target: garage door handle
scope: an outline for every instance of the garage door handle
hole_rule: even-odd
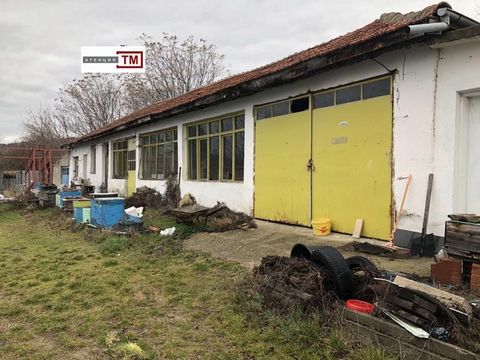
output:
[[[316,170],[315,169],[313,164],[313,160],[311,159],[309,159],[306,166],[307,166],[307,170],[312,171]]]

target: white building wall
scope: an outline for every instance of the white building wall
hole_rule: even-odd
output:
[[[207,206],[215,205],[217,201],[226,202],[229,207],[249,213],[253,213],[254,185],[254,129],[253,106],[305,93],[338,86],[388,73],[387,67],[394,75],[393,114],[393,199],[398,208],[406,181],[397,179],[411,174],[413,179],[407,198],[399,229],[421,232],[428,174],[432,171],[435,175],[429,226],[428,231],[443,236],[443,224],[447,215],[453,211],[453,197],[454,179],[453,175],[455,119],[457,91],[480,87],[480,69],[475,66],[480,56],[480,48],[478,42],[473,45],[438,50],[418,45],[384,54],[376,59],[384,66],[372,60],[366,60],[360,63],[335,69],[307,79],[265,91],[248,97],[178,116],[100,139],[98,143],[134,136],[144,133],[177,126],[179,145],[178,152],[179,164],[182,168],[181,194],[190,193],[201,203]],[[186,172],[187,168],[183,125],[188,123],[245,110],[245,163],[243,183],[188,181]],[[110,153],[109,191],[125,192],[126,180],[111,179],[112,156]],[[165,181],[143,180],[137,178],[137,187],[147,186],[163,192]],[[81,163],[83,153],[89,152],[90,143],[76,145],[71,156],[78,154]],[[90,179],[94,185],[101,185],[100,171]],[[137,151],[137,175],[140,162]],[[96,156],[102,153],[100,144]],[[103,162],[97,159],[97,167]],[[80,172],[83,166],[79,163]]]

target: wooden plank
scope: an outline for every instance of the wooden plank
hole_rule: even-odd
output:
[[[343,314],[345,318],[382,334],[393,337],[396,342],[400,341],[435,354],[441,358],[442,356],[449,359],[458,360],[479,360],[480,356],[458,346],[444,342],[430,337],[429,339],[420,339],[415,337],[399,326],[389,321],[366,314],[355,312],[345,308]]]
[[[425,294],[428,296],[431,296],[448,307],[458,308],[464,311],[471,316],[472,310],[471,306],[465,298],[456,295],[412,280],[405,278],[401,276],[397,275],[395,278],[394,283],[409,289],[415,290]]]
[[[351,320],[346,320],[347,330],[355,335],[356,338],[370,338],[374,345],[378,343],[392,350],[392,352],[397,352],[401,354],[405,360],[411,358],[418,360],[448,360],[452,359],[425,350],[404,341],[401,341],[391,336],[389,336]]]
[[[352,237],[355,238],[360,238],[363,227],[364,220],[362,219],[356,219],[356,220],[352,234]]]
[[[437,309],[437,305],[413,293],[407,289],[405,288],[399,287],[399,293],[398,295],[402,298],[410,301],[427,310],[432,313],[435,313]]]
[[[409,301],[401,298],[390,295],[388,295],[385,299],[386,301],[417,315],[418,315],[432,322],[436,320],[436,317],[431,313],[428,310],[420,308],[420,307],[412,302]]]

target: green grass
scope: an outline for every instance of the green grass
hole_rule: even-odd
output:
[[[358,358],[358,353],[352,352],[341,333],[332,329],[322,314],[306,317],[300,314],[282,317],[260,311],[257,299],[246,299],[238,289],[248,271],[241,266],[183,250],[181,246],[182,239],[202,228],[176,224],[169,218],[150,214],[145,217],[149,223],[163,226],[176,226],[178,231],[174,237],[161,237],[157,234],[128,237],[77,228],[72,229],[67,220],[55,208],[26,214],[0,206],[0,296],[0,359],[254,359],[317,359]],[[378,350],[364,350],[365,359],[387,359],[386,355]]]

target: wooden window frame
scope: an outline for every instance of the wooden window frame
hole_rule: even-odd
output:
[[[96,174],[96,145],[92,145],[90,151],[90,174]]]
[[[142,134],[139,136],[140,148],[140,169],[139,173],[142,180],[165,180],[169,175],[178,175],[178,131],[177,127],[169,128],[158,131]],[[147,150],[155,152],[155,166],[154,164],[155,172],[153,169],[149,172],[150,176],[145,176],[145,154]],[[173,172],[165,175],[166,154],[165,149],[168,146],[173,146],[172,161],[171,165]],[[163,156],[163,173],[158,173],[158,150],[161,145],[164,149]],[[152,136],[157,138],[156,142],[152,143],[149,140],[147,145],[145,139],[153,137]],[[167,141],[167,134],[173,131],[173,138]],[[163,136],[164,140],[159,140]]]
[[[126,179],[128,173],[127,169],[128,165],[127,162],[128,144],[128,140],[124,139],[125,140],[121,140],[112,142],[112,179]],[[122,156],[121,160],[122,164],[121,175],[118,174],[117,163],[117,157]]]
[[[236,180],[236,134],[243,133],[244,138],[243,145],[243,163],[245,167],[245,111],[228,114],[195,122],[189,123],[184,125],[187,165],[187,177],[189,181],[208,182],[223,182],[240,183],[244,182],[244,167],[242,173],[242,179]],[[224,153],[223,144],[225,136],[232,136],[232,179],[223,178],[224,172]],[[218,169],[218,179],[211,179],[210,168],[210,138],[218,136],[218,150],[219,154]],[[201,163],[200,140],[207,139],[207,174],[206,178],[201,178]],[[190,141],[195,141],[196,157],[196,178],[192,178],[191,170],[190,145]],[[232,118],[232,129],[223,131],[222,120]],[[198,126],[206,124],[208,130],[206,135],[199,135]],[[210,124],[219,122],[219,127],[218,132],[210,133]],[[236,117],[243,116],[243,128],[236,128]],[[189,130],[192,126],[196,127],[195,136],[189,136]]]

